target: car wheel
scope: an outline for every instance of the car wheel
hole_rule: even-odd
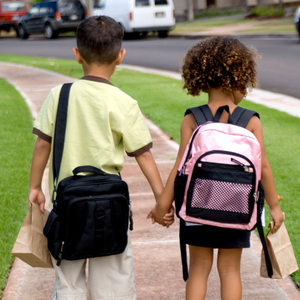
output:
[[[166,30],[161,30],[163,31],[158,31],[158,36],[161,38],[166,38],[168,35],[168,31]]]
[[[53,30],[50,24],[46,24],[45,27],[45,34],[46,38],[51,39],[56,38],[58,34]]]
[[[16,26],[15,25],[14,29],[16,33],[16,36],[19,37],[20,37],[19,32]]]
[[[20,37],[22,39],[27,39],[29,35],[26,33],[24,28],[23,25],[20,24],[18,27],[19,38]]]

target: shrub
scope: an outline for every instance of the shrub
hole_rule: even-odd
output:
[[[196,12],[194,16],[195,16],[195,19],[201,18],[205,18],[221,16],[228,16],[238,14],[245,13],[245,8],[227,8],[223,9],[212,6],[204,10]]]
[[[252,9],[251,14],[258,17],[280,17],[284,16],[284,8],[281,6],[257,6]]]

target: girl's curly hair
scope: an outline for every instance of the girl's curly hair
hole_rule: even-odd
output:
[[[196,44],[188,50],[184,58],[182,69],[182,77],[184,81],[183,89],[187,89],[189,94],[194,96],[199,95],[201,91],[206,92],[211,88],[222,88],[223,92],[239,91],[245,96],[247,92],[247,87],[257,87],[256,59],[258,56],[255,49],[249,49],[235,38],[230,37],[216,36],[204,40]]]

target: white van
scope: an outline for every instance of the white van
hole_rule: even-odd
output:
[[[106,15],[111,17],[117,21],[124,29],[125,33],[133,33],[146,35],[150,31],[157,31],[160,37],[166,37],[168,33],[175,25],[175,13],[173,0],[95,0],[93,15]]]

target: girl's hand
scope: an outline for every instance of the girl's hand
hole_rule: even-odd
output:
[[[148,215],[147,218],[152,220],[152,224],[154,224],[156,222],[162,225],[162,226],[166,226],[164,218],[165,214],[161,209],[160,209],[158,204],[155,205],[155,206]]]
[[[280,205],[276,205],[276,206],[269,209],[269,212],[272,219],[274,223],[274,228],[273,226],[272,233],[278,232],[277,231],[280,227],[282,224],[284,220],[284,215],[279,206]]]
[[[168,213],[164,215],[165,224],[167,228],[173,224],[174,222],[174,209],[173,205],[172,205]]]

